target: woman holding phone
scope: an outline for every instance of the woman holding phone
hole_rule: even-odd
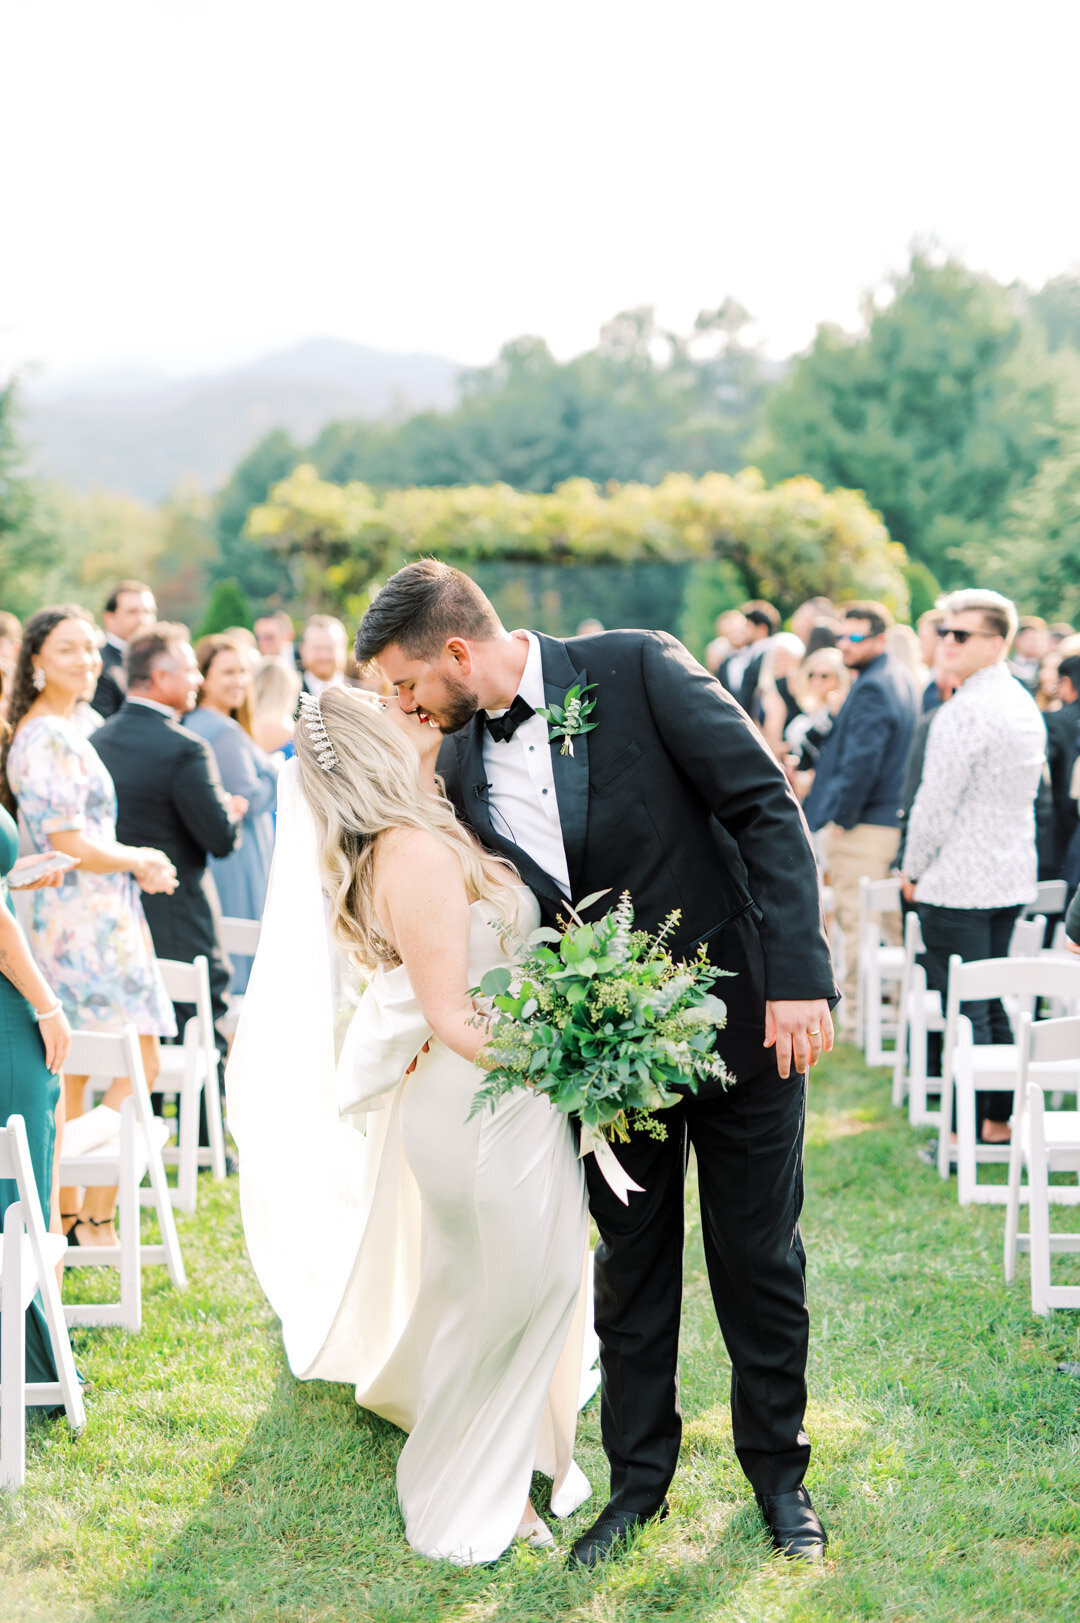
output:
[[[176,872],[163,852],[119,844],[115,836],[116,800],[112,779],[76,720],[77,705],[93,690],[97,665],[95,629],[84,611],[71,604],[39,610],[27,621],[14,679],[9,718],[12,736],[0,746],[0,799],[12,815],[17,811],[38,854],[64,853],[78,862],[55,890],[34,895],[28,931],[35,958],[58,996],[69,1024],[76,1029],[116,1029],[122,1023],[132,1023],[139,1034],[148,1085],[152,1089],[159,1070],[158,1036],[176,1034],[175,1018],[154,954],[138,891],[172,891]],[[70,1243],[82,1246],[115,1246],[115,1189],[87,1188],[81,1200],[76,1189],[61,1189],[61,1211]],[[81,1115],[85,1077],[65,1077],[66,1116]],[[131,1083],[115,1080],[104,1099],[117,1108]]]
[[[60,1228],[53,1173],[57,1106],[60,1094],[60,1071],[70,1046],[71,1031],[59,1000],[35,963],[15,917],[8,886],[19,882],[40,859],[32,857],[17,861],[18,839],[16,823],[0,806],[0,1124],[16,1113],[24,1118],[38,1197],[50,1228]],[[47,1327],[41,1307],[35,1301],[27,1311],[26,1342],[27,1380],[49,1383],[57,1379]],[[13,1180],[0,1180],[0,1232],[7,1208],[20,1197]],[[63,876],[58,870],[22,882],[22,889],[55,888]]]

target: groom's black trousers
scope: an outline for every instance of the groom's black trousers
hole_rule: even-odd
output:
[[[781,1079],[772,1063],[720,1095],[686,1101],[661,1114],[669,1135],[661,1142],[640,1133],[614,1151],[625,1169],[645,1191],[620,1204],[590,1156],[585,1159],[591,1209],[602,1237],[596,1251],[595,1317],[602,1348],[601,1432],[611,1471],[611,1498],[619,1509],[646,1515],[658,1509],[675,1471],[681,1438],[677,1367],[682,1292],[685,1170],[691,1144],[697,1157],[705,1255],[716,1313],[733,1368],[731,1390],[734,1449],[756,1492],[777,1495],[801,1485],[811,1450],[803,1425],[809,1321],[805,1295],[805,1257],[798,1225],[803,1193],[804,1076]]]

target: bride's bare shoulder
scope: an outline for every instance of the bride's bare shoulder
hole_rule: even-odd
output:
[[[451,877],[463,879],[460,858],[445,839],[430,830],[410,828],[388,830],[380,836],[375,850],[375,865],[378,882],[397,885],[403,880],[415,882],[418,877],[441,880]]]

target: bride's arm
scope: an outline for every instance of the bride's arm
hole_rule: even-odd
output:
[[[447,1046],[467,1060],[474,1060],[488,1038],[485,1030],[474,1023],[475,1008],[468,994],[469,980],[468,960],[471,914],[459,857],[441,840],[423,830],[408,830],[384,839],[377,858],[377,907],[389,924],[389,936],[402,960],[416,999],[433,1032]]]

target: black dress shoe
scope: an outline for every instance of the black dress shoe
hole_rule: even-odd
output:
[[[801,1486],[793,1491],[775,1495],[755,1495],[775,1548],[787,1556],[815,1563],[822,1562],[827,1537],[805,1488]]]
[[[593,1524],[573,1544],[567,1558],[567,1565],[592,1568],[626,1545],[633,1533],[642,1528],[654,1519],[662,1521],[667,1517],[669,1509],[666,1498],[655,1512],[647,1514],[622,1511],[608,1504]]]

